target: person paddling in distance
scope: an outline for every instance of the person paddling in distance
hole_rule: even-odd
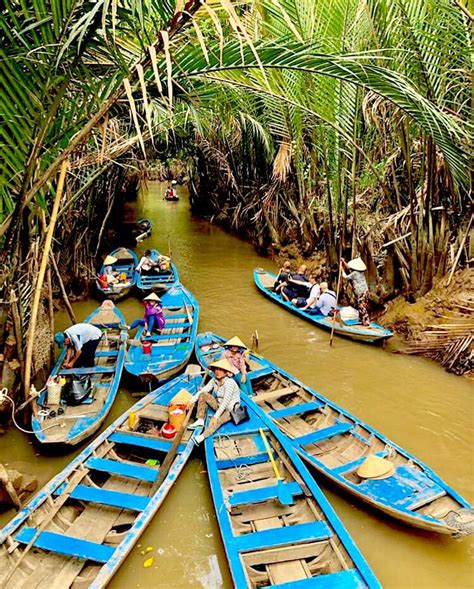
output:
[[[53,338],[60,348],[66,346],[67,350],[63,368],[87,368],[94,367],[95,353],[103,334],[99,328],[89,323],[80,323],[74,325],[62,332],[57,332]]]
[[[246,393],[251,393],[248,389],[247,372],[247,362],[244,353],[247,349],[244,343],[236,336],[233,337],[222,345],[225,349],[222,357],[228,360],[229,362],[236,371],[234,378],[240,386]]]
[[[144,335],[149,336],[155,327],[160,331],[164,328],[166,321],[161,303],[161,299],[155,293],[151,293],[142,300],[145,306],[144,318],[133,321],[129,328],[133,329],[139,326],[144,326],[148,329]]]
[[[359,312],[361,325],[370,326],[370,320],[367,307],[369,294],[367,281],[364,273],[367,268],[361,257],[358,257],[346,263],[344,258],[340,259],[342,276],[351,283],[357,301],[357,305]],[[344,271],[350,271],[349,275]]]
[[[208,406],[215,411],[209,422],[207,427],[204,432],[194,438],[197,444],[201,443],[204,439],[212,434],[216,431],[224,424],[231,420],[231,412],[240,405],[240,391],[238,383],[231,377],[235,375],[236,371],[227,359],[224,358],[209,364],[209,369],[213,371],[214,375],[207,385],[198,391],[198,396],[197,418],[195,422],[189,426],[192,429],[204,426],[204,420],[206,409]]]

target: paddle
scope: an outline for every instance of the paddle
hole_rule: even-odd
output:
[[[277,493],[279,502],[283,505],[293,505],[294,502],[292,494],[290,493],[283,483],[283,479],[280,474],[264,431],[259,427],[259,431],[265,446],[267,452],[271,462],[277,481]]]
[[[330,346],[332,346],[333,337],[335,328],[336,320],[337,309],[340,291],[341,281],[342,269],[342,265],[340,261],[339,264],[339,269],[337,285],[336,296],[336,309],[334,310],[333,319],[330,338]]]

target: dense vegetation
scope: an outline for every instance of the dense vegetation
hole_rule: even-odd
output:
[[[0,211],[4,300],[19,300],[20,326],[16,340],[26,344],[26,382],[28,386],[34,334],[45,282],[54,288],[49,264],[82,271],[94,263],[103,231],[93,231],[106,220],[116,194],[113,188],[138,158],[174,152],[186,159],[198,208],[220,213],[234,228],[251,233],[259,245],[297,243],[306,254],[318,247],[326,252],[329,265],[336,263],[339,253],[361,252],[368,261],[373,289],[384,298],[402,285],[412,296],[429,288],[435,275],[442,275],[455,259],[470,213],[469,149],[471,144],[470,15],[463,3],[444,0],[257,0],[248,2],[149,0],[7,0],[0,10],[0,127],[3,157],[0,162]],[[64,183],[56,180],[61,166]]]

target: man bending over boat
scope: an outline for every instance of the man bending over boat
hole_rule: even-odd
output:
[[[66,357],[63,366],[65,368],[82,367],[86,368],[94,366],[95,353],[103,334],[101,330],[97,327],[88,323],[80,323],[72,326],[63,332],[59,332],[55,334],[54,339],[60,348],[67,347]]]
[[[198,392],[199,398],[197,412],[197,418],[195,422],[189,426],[192,429],[203,426],[206,409],[208,406],[216,412],[211,418],[203,434],[196,436],[195,441],[199,444],[207,437],[212,434],[224,424],[231,420],[231,412],[238,406],[240,406],[240,390],[238,384],[232,377],[236,372],[227,359],[222,359],[209,364],[209,368],[214,372],[214,377]]]

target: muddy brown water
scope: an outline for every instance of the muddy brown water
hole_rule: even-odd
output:
[[[148,188],[126,214],[152,218],[154,224],[153,235],[136,249],[139,253],[153,246],[167,254],[169,245],[183,282],[198,298],[200,305],[200,331],[211,330],[228,337],[237,334],[249,345],[254,331],[258,331],[260,341],[259,352],[374,427],[425,462],[469,501],[473,500],[474,467],[473,462],[474,388],[471,382],[447,373],[430,361],[391,353],[397,344],[393,342],[384,350],[336,338],[332,349],[328,344],[328,335],[267,301],[253,286],[252,271],[257,265],[272,270],[272,263],[256,254],[251,246],[204,220],[191,217],[185,189],[178,189],[181,199],[177,204],[162,201],[165,185],[151,182]],[[160,511],[111,583],[110,588],[226,588],[232,585],[215,517],[202,454],[198,452],[188,465]],[[384,587],[391,588],[474,588],[474,541],[470,539],[459,541],[410,528],[375,512],[319,480],[328,498]],[[62,468],[81,448],[69,453],[51,452],[34,445],[26,435],[12,429],[0,438],[1,461],[21,466],[38,477],[43,485]],[[122,388],[107,423],[135,402],[130,391]],[[142,307],[133,296],[118,304],[129,322],[140,315]],[[96,305],[91,299],[75,305],[76,316],[82,320]],[[0,525],[4,525],[13,515],[13,510],[0,514]],[[67,317],[60,313],[57,328],[67,326]],[[155,558],[152,566],[144,569],[143,562],[151,556]],[[144,556],[145,547],[152,547],[152,551]]]

